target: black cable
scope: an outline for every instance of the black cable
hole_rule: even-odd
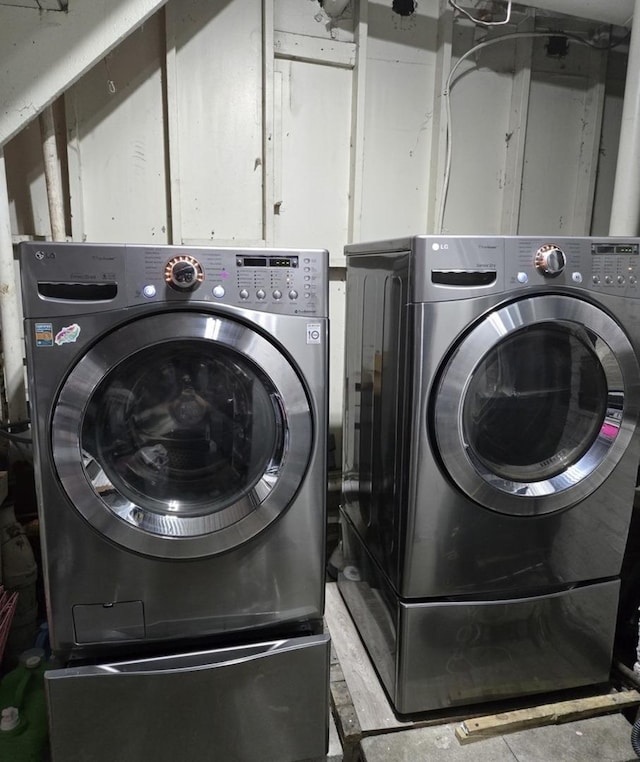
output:
[[[14,428],[18,428],[19,430],[24,431],[28,429],[31,422],[29,418],[11,422],[0,423],[0,431],[9,431]]]
[[[631,30],[629,30],[623,37],[618,40],[612,42],[607,46],[603,49],[612,49],[624,43],[629,41],[631,36]]]
[[[20,444],[29,445],[33,444],[31,438],[22,437],[16,434],[12,434],[5,430],[0,428],[0,437],[8,440],[13,443]]]
[[[606,45],[599,45],[590,41],[585,37],[575,33],[563,31],[555,32],[551,31],[547,33],[549,37],[564,37],[566,38],[600,51],[610,50],[622,44],[630,39],[631,31],[629,30],[624,36],[617,40],[611,42]]]

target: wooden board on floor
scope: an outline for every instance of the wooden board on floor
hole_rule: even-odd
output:
[[[640,694],[635,689],[624,692],[593,696],[548,704],[473,718],[465,721],[456,728],[456,736],[460,743],[468,743],[497,735],[515,732],[528,728],[561,723],[620,711],[640,704]]]

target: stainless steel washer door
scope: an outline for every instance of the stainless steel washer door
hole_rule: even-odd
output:
[[[181,311],[146,317],[120,327],[93,346],[72,370],[59,394],[52,421],[52,454],[60,480],[74,506],[94,528],[114,542],[138,553],[167,558],[193,558],[215,554],[238,546],[259,533],[286,510],[304,478],[312,447],[312,414],[302,382],[284,354],[252,328],[228,318]]]
[[[545,514],[574,505],[601,485],[622,457],[635,430],[638,412],[638,363],[630,343],[619,325],[601,309],[575,298],[557,295],[529,297],[489,313],[463,338],[447,362],[434,397],[434,433],[442,461],[454,482],[473,500],[500,513],[519,515]]]

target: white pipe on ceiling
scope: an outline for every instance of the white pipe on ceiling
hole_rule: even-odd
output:
[[[633,18],[633,30],[630,38],[624,99],[610,223],[609,234],[635,236],[640,233],[640,174],[638,170],[640,163],[640,0],[635,0],[635,8]]]
[[[526,4],[537,8],[580,17],[617,25],[626,26],[630,24],[634,11],[634,0],[529,0]]]

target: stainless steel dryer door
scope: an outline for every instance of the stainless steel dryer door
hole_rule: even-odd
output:
[[[601,309],[576,298],[554,295],[529,297],[491,312],[470,330],[455,348],[442,372],[432,405],[435,437],[444,466],[460,489],[475,501],[497,512],[523,516],[549,513],[577,503],[601,485],[622,457],[637,426],[639,366],[632,347],[621,327]]]
[[[52,455],[61,482],[73,505],[97,531],[128,550],[165,558],[200,558],[236,547],[258,534],[288,508],[304,477],[312,449],[312,415],[303,384],[286,356],[271,342],[251,328],[230,318],[187,312],[149,315],[120,327],[94,345],[73,368],[59,394],[52,421]]]

